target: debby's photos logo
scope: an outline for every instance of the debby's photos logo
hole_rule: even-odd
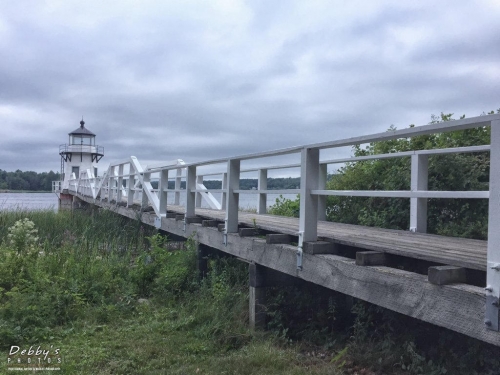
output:
[[[30,371],[45,370],[60,370],[60,364],[62,363],[61,352],[60,348],[55,348],[52,344],[48,349],[41,346],[32,346],[24,348],[15,345],[11,345],[7,359],[7,370],[14,371],[26,370]]]

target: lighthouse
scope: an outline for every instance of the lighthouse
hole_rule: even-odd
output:
[[[62,144],[59,148],[59,153],[61,157],[61,174],[63,182],[63,189],[67,189],[69,185],[69,180],[79,178],[81,172],[86,172],[88,178],[97,177],[98,168],[97,165],[99,161],[104,155],[104,148],[95,144],[96,135],[91,131],[85,127],[85,123],[82,118],[80,122],[80,127],[69,133],[69,140],[68,144]]]
[[[104,155],[104,147],[96,145],[95,141],[96,135],[91,131],[85,127],[85,123],[82,118],[80,122],[80,126],[69,134],[69,139],[67,144],[61,144],[59,147],[59,154],[61,158],[61,181],[54,190],[58,195],[60,208],[64,208],[71,204],[70,200],[74,197],[67,193],[70,185],[70,181],[79,179],[82,174],[87,178],[96,178],[98,174],[98,163]]]

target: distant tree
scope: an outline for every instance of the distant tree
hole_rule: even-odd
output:
[[[11,176],[7,176],[7,183],[8,189],[13,190],[29,190],[29,183],[20,177],[15,175]]]
[[[15,172],[8,172],[0,169],[0,189],[17,190],[44,191],[51,191],[52,187],[52,181],[60,180],[60,174],[52,171],[39,173],[31,171],[24,172],[20,170],[16,170]]]

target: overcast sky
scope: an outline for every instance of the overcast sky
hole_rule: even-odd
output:
[[[67,134],[77,128],[83,114],[87,128],[97,134],[97,143],[106,149],[102,165],[134,155],[143,163],[181,158],[188,162],[236,155],[385,131],[392,123],[398,128],[429,123],[431,114],[443,112],[472,117],[500,107],[500,0],[402,1],[263,0],[259,1],[217,0],[147,1],[66,0],[56,1],[0,0],[0,170],[60,170],[59,144],[68,142]]]

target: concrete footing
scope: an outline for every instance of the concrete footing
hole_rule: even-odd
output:
[[[59,210],[71,210],[73,206],[73,195],[69,194],[60,193],[59,196]]]

